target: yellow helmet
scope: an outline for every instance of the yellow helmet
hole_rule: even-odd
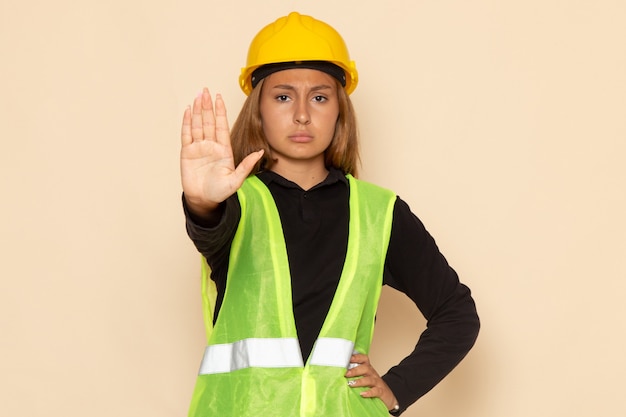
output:
[[[358,74],[354,61],[351,61],[345,42],[337,31],[327,24],[311,17],[292,12],[287,16],[279,18],[274,22],[264,27],[253,39],[249,48],[246,67],[242,68],[239,80],[240,86],[245,94],[249,95],[258,80],[253,80],[253,72],[261,67],[271,64],[293,64],[289,66],[275,67],[274,71],[291,67],[298,67],[320,69],[338,78],[335,71],[325,69],[324,64],[330,63],[344,71],[340,76],[345,89],[348,94],[353,92],[358,82]],[[271,71],[264,71],[263,77],[269,75]]]

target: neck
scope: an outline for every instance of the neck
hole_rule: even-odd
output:
[[[271,171],[275,172],[285,178],[299,185],[302,189],[307,190],[322,182],[328,176],[328,171],[324,165],[312,166],[289,166],[281,165],[278,161],[271,167]]]

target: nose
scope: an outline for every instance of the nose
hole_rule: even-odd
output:
[[[295,109],[294,118],[294,123],[301,125],[307,125],[311,123],[309,110],[307,104],[304,100],[300,100],[297,105]]]

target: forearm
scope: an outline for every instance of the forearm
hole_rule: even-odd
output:
[[[468,288],[460,284],[458,290],[448,301],[441,306],[441,313],[437,313],[428,321],[427,328],[422,334],[413,352],[398,364],[389,370],[383,378],[393,392],[397,399],[402,411],[428,392],[453,370],[466,355],[473,346],[479,332],[480,324],[475,305]]]
[[[240,215],[240,209],[236,195],[230,198],[219,206],[210,216],[199,216],[191,211],[183,194],[183,207],[186,219],[186,228],[188,235],[191,239],[199,252],[205,257],[213,268],[216,263],[226,262],[230,245],[234,236]]]

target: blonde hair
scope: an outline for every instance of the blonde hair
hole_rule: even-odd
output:
[[[261,80],[251,92],[244,103],[240,112],[232,128],[231,137],[235,167],[250,153],[263,149],[265,151],[263,156],[252,171],[253,174],[270,169],[275,161],[272,156],[271,149],[263,131],[260,110],[260,98],[264,80]],[[337,82],[337,93],[339,108],[339,113],[333,138],[325,153],[325,163],[327,168],[333,167],[339,169],[344,173],[357,177],[360,162],[359,147],[359,136],[356,115],[349,96],[339,82]]]

